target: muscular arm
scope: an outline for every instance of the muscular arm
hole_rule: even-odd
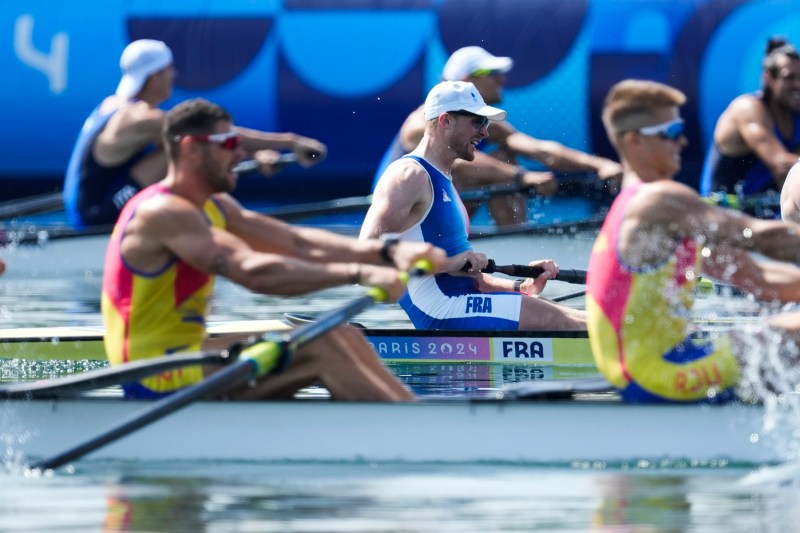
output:
[[[238,126],[236,130],[242,135],[242,147],[247,151],[252,153],[261,150],[290,150],[296,154],[298,163],[307,168],[320,162],[326,157],[328,147],[320,141],[293,133],[274,133],[261,131]]]
[[[622,171],[622,166],[613,161],[573,149],[555,141],[538,139],[517,131],[509,124],[502,122],[491,125],[489,129],[490,139],[511,151],[527,158],[541,162],[552,170],[568,172],[577,171],[583,171],[596,172],[601,179],[618,177]]]
[[[714,250],[704,262],[704,271],[712,278],[732,284],[754,295],[761,300],[768,301],[795,302],[800,301],[800,269],[792,264],[769,261],[757,261],[748,253],[741,250],[726,248]],[[730,266],[736,264],[736,269]]]
[[[226,213],[228,224],[227,229],[254,250],[267,253],[277,254],[315,263],[338,262],[353,262],[377,265],[387,265],[381,253],[383,242],[377,239],[359,240],[317,228],[293,226],[273,218],[245,209],[229,195],[219,195],[217,198]],[[397,267],[407,271],[416,260],[424,257],[431,261],[436,272],[440,268],[444,260],[444,252],[426,243],[401,243],[392,251],[392,257]]]
[[[785,182],[781,191],[780,203],[781,207],[781,216],[784,221],[796,223],[800,223],[800,163],[796,163],[791,169],[787,175]]]
[[[151,108],[146,102],[140,101],[125,106],[114,114],[98,136],[93,146],[93,155],[98,162],[107,166],[116,166],[129,159],[137,152],[152,142],[161,145],[161,131],[165,112],[157,108]]]
[[[431,202],[431,186],[426,172],[415,162],[407,160],[397,160],[386,169],[373,194],[373,201],[365,217],[360,234],[361,239],[375,238],[385,233],[396,232],[403,232],[419,221]]]
[[[700,239],[712,251],[718,248],[731,248],[749,252],[757,252],[779,261],[800,264],[800,226],[773,220],[763,220],[747,216],[736,211],[720,208],[706,203],[688,186],[672,181],[664,181],[646,185],[631,201],[624,220],[620,236],[620,249],[625,259],[635,265],[651,265],[664,260],[674,247],[674,243],[683,238]]]
[[[360,264],[354,261],[339,261],[320,263],[253,249],[242,239],[230,232],[209,226],[199,210],[183,198],[171,197],[154,199],[142,204],[137,211],[137,215],[128,225],[122,245],[122,253],[127,263],[138,269],[151,272],[163,267],[174,255],[200,271],[225,277],[255,292],[285,296],[290,296],[350,283],[362,283],[381,286],[388,289],[392,298],[400,297],[404,289],[398,281],[395,269],[391,268]]]
[[[751,152],[762,161],[769,170],[778,189],[782,188],[787,174],[792,166],[798,160],[798,155],[787,150],[774,133],[774,123],[764,103],[751,95],[743,95],[734,100],[719,120],[714,135],[715,141],[725,155],[736,156]]]

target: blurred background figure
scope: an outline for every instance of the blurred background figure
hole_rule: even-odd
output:
[[[701,193],[706,196],[716,193],[719,199],[731,194],[745,198],[749,195],[781,191],[788,172],[800,155],[800,56],[794,46],[782,37],[769,38],[765,56],[762,61],[761,90],[741,95],[734,99],[720,116],[715,126],[712,145],[706,157],[701,180]],[[774,208],[772,215],[777,216],[778,210]]]

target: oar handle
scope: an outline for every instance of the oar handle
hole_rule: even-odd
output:
[[[260,164],[256,159],[248,159],[240,162],[233,170],[238,173],[243,173],[255,171],[259,168]],[[281,153],[274,164],[272,165],[281,167],[293,163],[297,162],[297,157],[293,152]]]
[[[543,267],[512,264],[510,265],[497,265],[493,259],[489,259],[486,267],[481,271],[485,273],[502,273],[510,276],[536,278],[541,275],[544,271]],[[553,279],[567,283],[582,284],[586,284],[587,271],[574,269],[560,269],[558,275]],[[471,264],[467,263],[461,270],[467,271]]]

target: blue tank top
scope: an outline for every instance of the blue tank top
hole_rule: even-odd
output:
[[[107,167],[99,164],[93,157],[92,148],[94,142],[113,115],[121,109],[122,105],[112,107],[101,113],[102,104],[94,109],[83,125],[75,144],[69,161],[64,184],[63,199],[68,220],[73,227],[80,229],[85,228],[87,224],[82,213],[87,208],[110,200],[110,192],[119,186],[120,179],[133,182],[127,179],[131,167],[145,155],[153,150],[154,146],[148,146],[123,163],[113,167]]]
[[[432,243],[445,251],[449,257],[471,249],[469,241],[469,219],[465,208],[451,180],[422,157],[406,154],[405,158],[413,159],[427,172],[432,189],[432,201],[428,210],[419,222],[401,234],[403,239]],[[477,281],[468,277],[458,277],[445,274],[439,274],[433,277],[441,291],[450,295],[473,294],[477,289]],[[412,303],[407,292],[399,302],[406,310]],[[409,284],[417,283],[416,279]]]
[[[705,160],[702,174],[700,191],[703,196],[707,196],[713,192],[735,193],[745,195],[755,194],[777,189],[775,182],[767,166],[752,152],[738,157],[729,157],[722,154],[713,141]],[[793,134],[791,138],[786,139],[775,125],[774,132],[778,139],[788,151],[794,151],[800,147],[800,114],[793,113]],[[753,96],[762,100],[761,92],[756,92]]]

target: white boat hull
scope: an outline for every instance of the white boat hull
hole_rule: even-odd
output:
[[[229,461],[376,462],[502,462],[548,464],[569,464],[581,461],[629,464],[638,461],[684,461],[701,465],[719,461],[757,465],[787,460],[780,450],[780,438],[762,433],[762,408],[754,406],[626,405],[614,400],[594,400],[519,402],[446,400],[404,404],[346,403],[317,400],[298,400],[291,402],[202,402],[188,407],[90,454],[89,459],[156,461],[191,460]],[[9,451],[27,459],[46,458],[91,437],[146,407],[147,402],[128,402],[107,398],[87,400],[6,401],[2,410],[2,437]]]

